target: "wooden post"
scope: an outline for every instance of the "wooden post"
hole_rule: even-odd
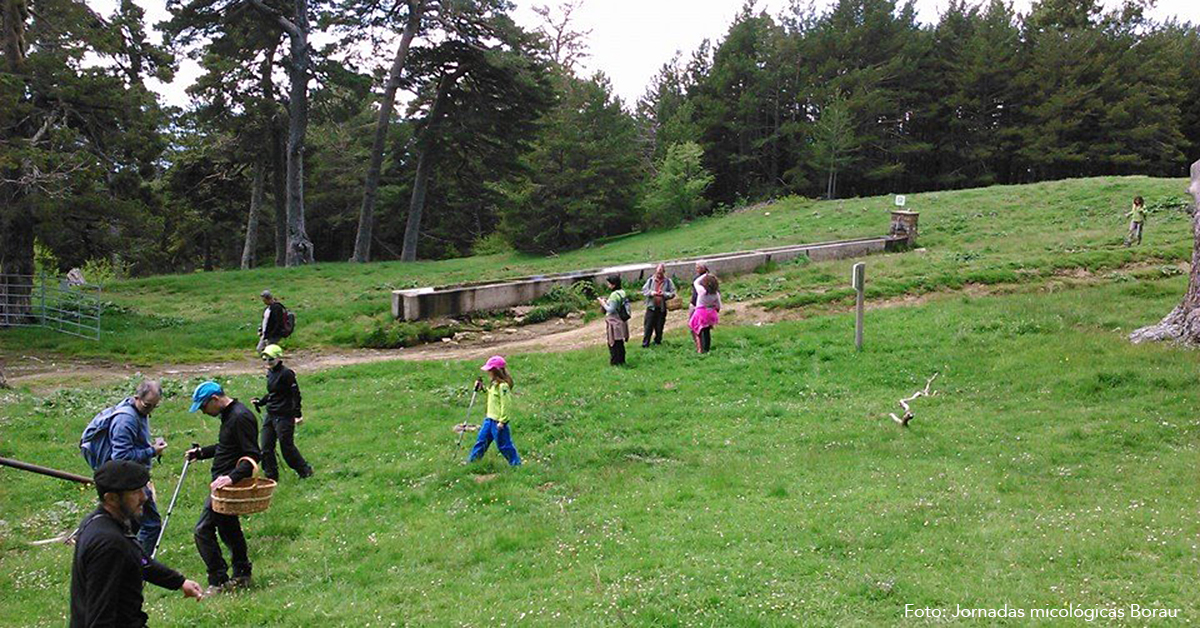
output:
[[[66,480],[86,484],[92,484],[92,479],[75,474],[20,461],[13,459],[0,457],[0,466],[5,466]]]
[[[852,280],[852,285],[856,292],[856,318],[855,341],[856,350],[861,352],[863,344],[864,310],[865,264],[865,263],[860,262],[853,265]]]

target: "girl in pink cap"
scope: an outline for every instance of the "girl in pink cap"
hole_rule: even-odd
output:
[[[485,387],[481,379],[477,379],[475,385],[476,390],[486,390],[487,396],[486,418],[479,430],[478,438],[469,455],[468,462],[473,462],[482,457],[494,439],[499,451],[512,466],[521,465],[521,460],[511,438],[511,431],[508,426],[509,416],[509,405],[513,384],[513,380],[506,370],[506,360],[501,356],[497,355],[489,358],[481,369],[491,375],[491,383]]]

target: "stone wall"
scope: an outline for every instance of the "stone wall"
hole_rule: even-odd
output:
[[[592,281],[601,286],[606,277],[615,274],[637,291],[645,280],[652,275],[657,263],[642,263],[525,277],[496,282],[480,282],[392,291],[392,316],[409,321],[454,316],[471,312],[504,309],[531,302],[557,286],[568,286],[578,281]],[[810,244],[776,247],[663,262],[667,275],[686,280],[692,278],[696,262],[704,261],[712,272],[721,277],[749,273],[771,262],[782,263],[804,256],[814,261],[823,261],[856,257],[887,251],[902,250],[912,244],[916,234],[916,215],[904,218],[904,229],[889,236]]]

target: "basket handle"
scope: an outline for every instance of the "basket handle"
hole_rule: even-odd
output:
[[[258,478],[259,472],[259,465],[252,457],[248,456],[244,456],[239,458],[235,467],[243,460],[249,461],[252,466],[252,472],[250,477]]]

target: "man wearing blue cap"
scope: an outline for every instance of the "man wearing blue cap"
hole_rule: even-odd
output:
[[[145,488],[150,478],[148,467],[129,460],[111,460],[100,465],[93,476],[100,502],[98,508],[80,525],[78,539],[75,547],[71,578],[70,628],[89,626],[145,626],[149,616],[142,610],[144,581],[171,590],[182,590],[184,596],[197,599],[204,597],[199,584],[148,556],[137,541],[132,527],[142,515],[147,499]]]
[[[249,462],[239,461],[243,456],[261,461],[258,443],[258,425],[254,414],[237,400],[226,396],[221,386],[213,381],[201,383],[194,391],[190,413],[201,409],[206,415],[219,417],[222,421],[216,445],[188,450],[185,455],[192,460],[213,459],[211,490],[222,488],[252,475],[253,467]],[[218,513],[213,510],[210,496],[194,531],[195,543],[208,572],[209,594],[237,587],[248,587],[251,582],[251,564],[248,558],[247,546],[238,516]],[[227,564],[217,541],[218,534],[232,554],[233,578],[229,577]]]

